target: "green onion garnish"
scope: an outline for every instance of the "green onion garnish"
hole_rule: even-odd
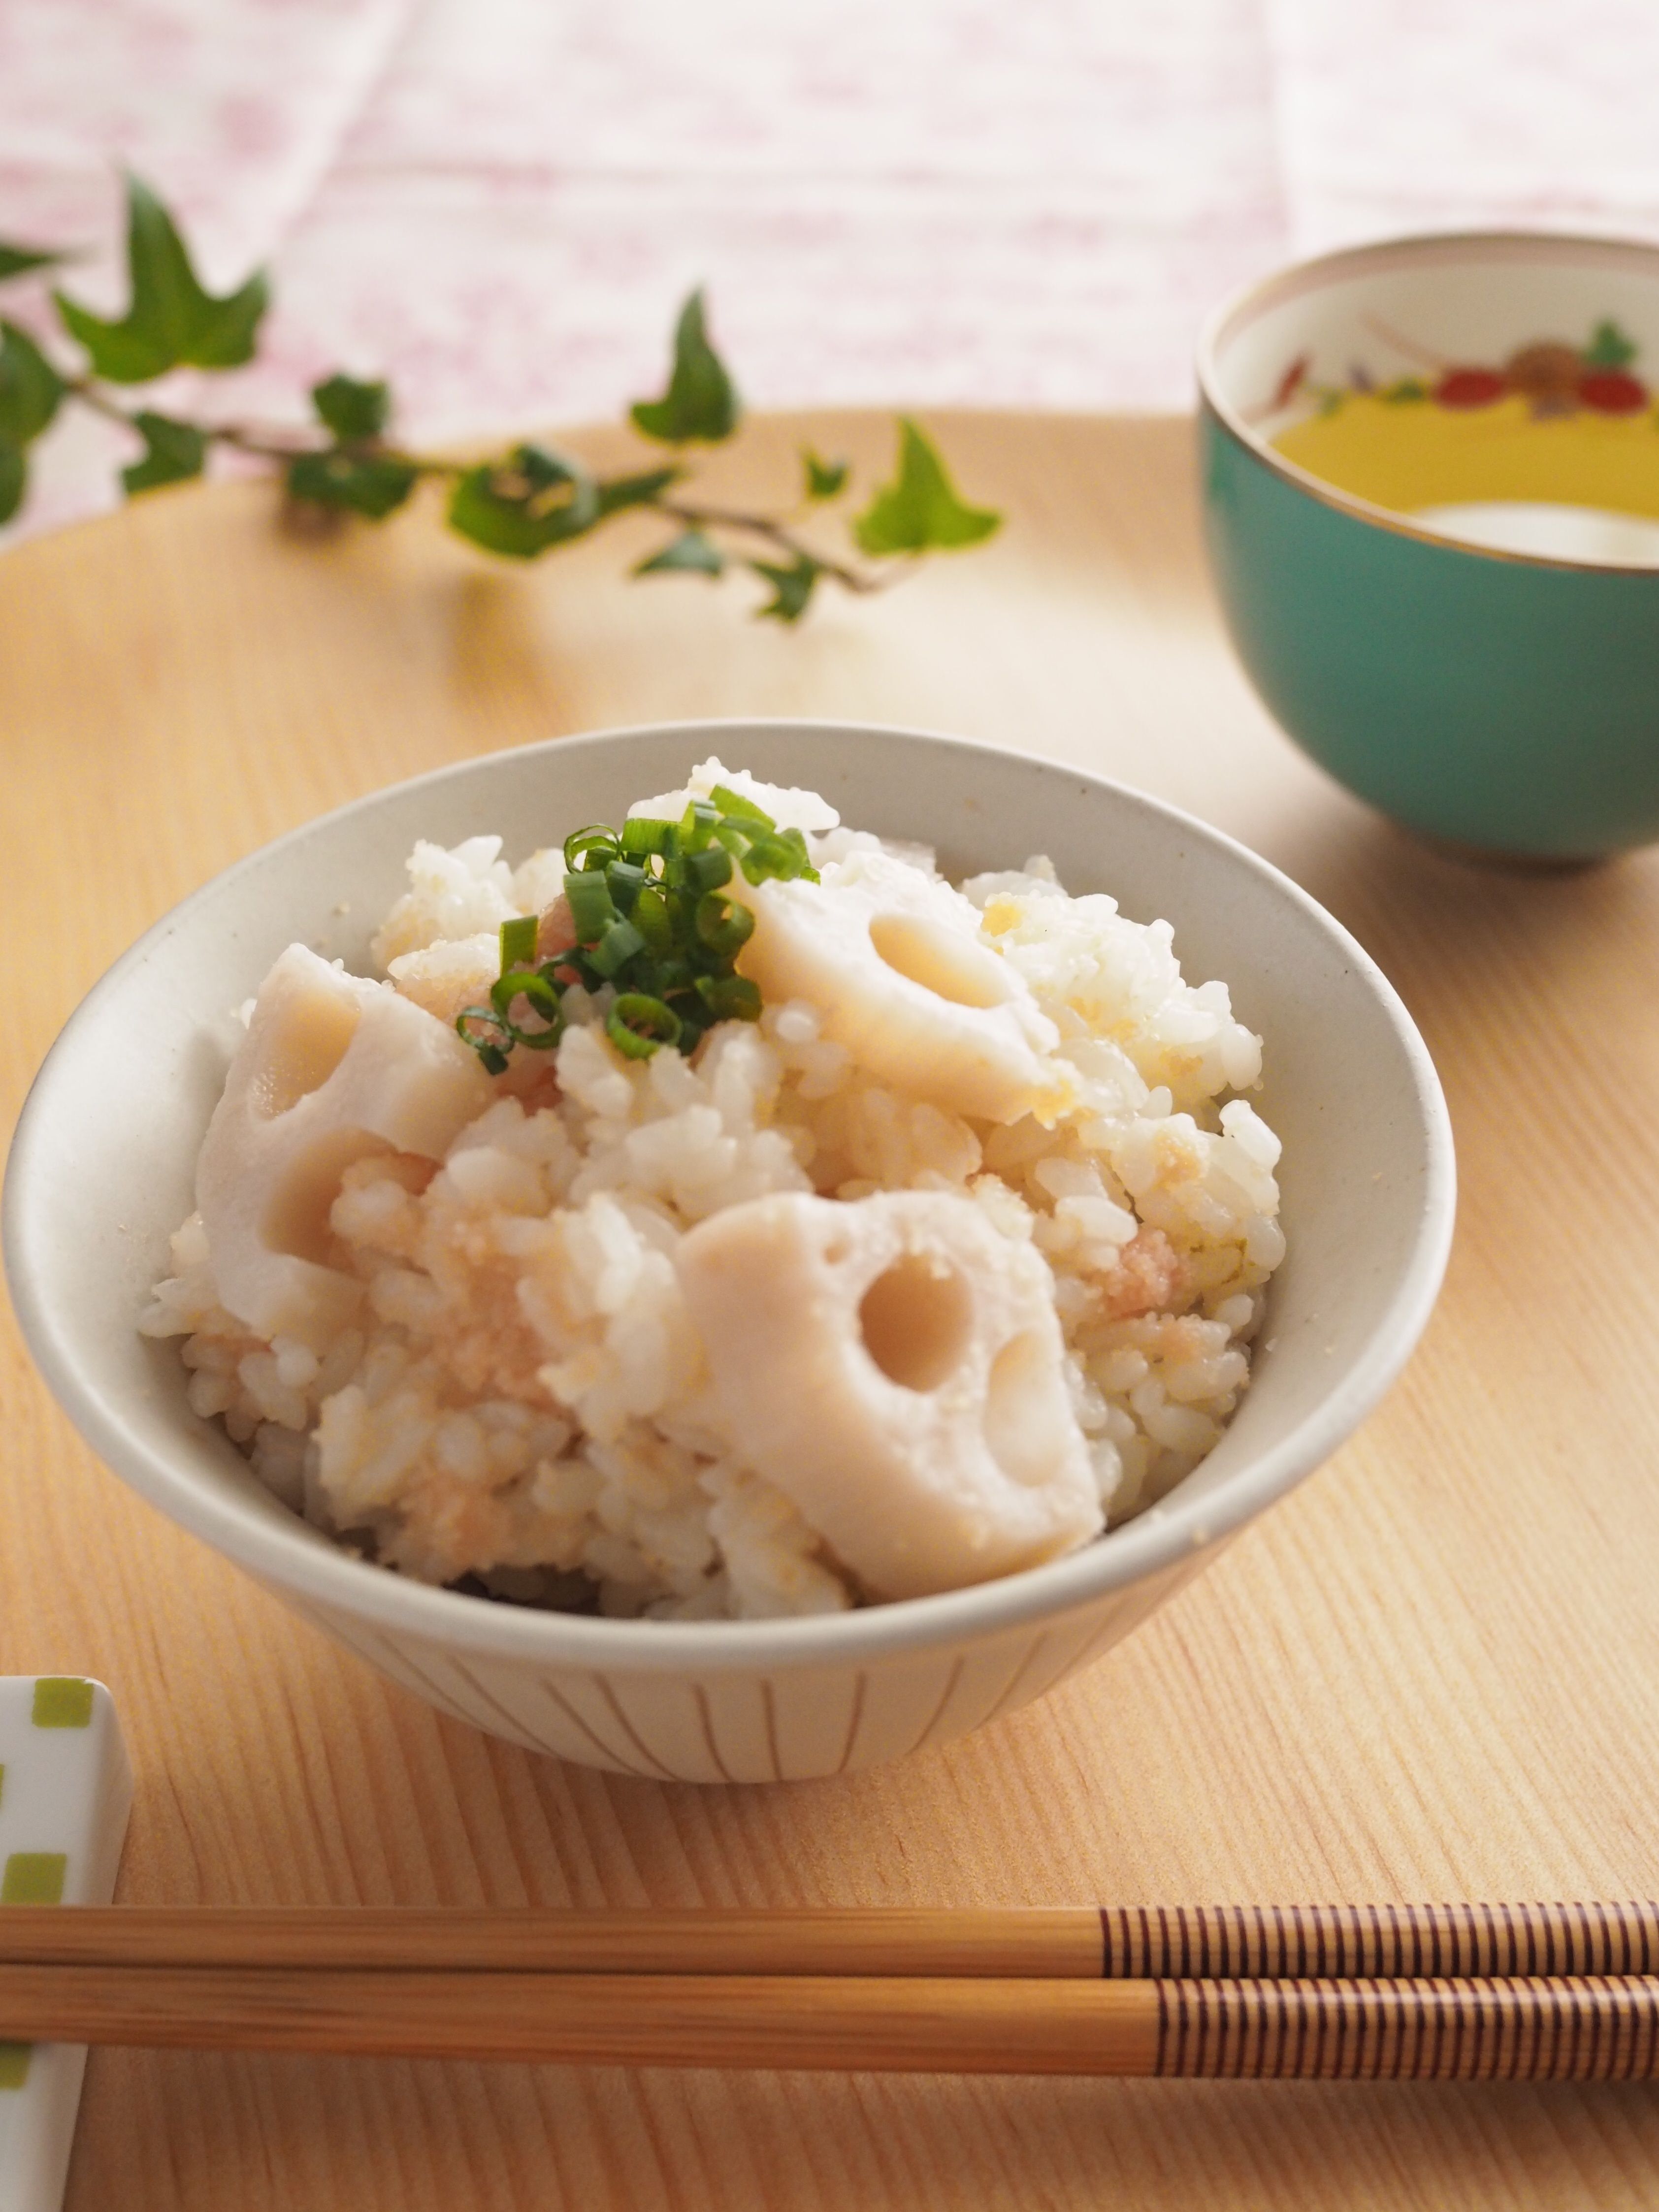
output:
[[[762,835],[753,842],[739,862],[745,877],[752,885],[769,878],[787,880],[802,877],[817,881],[816,872],[811,868],[803,835],[799,830],[789,829]]]
[[[645,994],[629,993],[620,995],[613,1004],[606,1022],[607,1034],[626,1057],[647,1058],[663,1044],[675,1044],[682,1035],[682,1025],[677,1015],[660,1000]]]
[[[753,913],[746,907],[722,897],[718,891],[709,891],[698,902],[694,913],[694,925],[698,939],[711,953],[724,957],[733,956],[749,939],[755,927]]]
[[[758,1018],[762,1004],[759,988],[751,980],[734,974],[715,977],[705,975],[696,978],[696,990],[715,1020],[735,1018],[751,1022]]]
[[[506,971],[491,988],[491,1004],[501,1026],[514,1042],[536,1050],[549,1050],[557,1042],[563,1026],[560,987],[552,980],[550,965],[543,970],[519,969]],[[513,1022],[513,1006],[521,996],[541,1019],[541,1027],[529,1030]]]
[[[670,822],[658,818],[630,817],[623,825],[619,841],[622,854],[628,858],[640,860],[663,853],[674,825]]]
[[[508,1064],[508,1054],[512,1042],[501,1019],[491,1007],[474,1006],[463,1010],[456,1018],[455,1028],[464,1042],[474,1048],[487,1073],[493,1077],[504,1073]],[[484,1035],[475,1035],[469,1025],[476,1022],[486,1024]]]
[[[732,870],[732,855],[722,845],[713,843],[701,850],[685,854],[667,863],[667,881],[676,888],[682,888],[700,895],[719,889],[731,879]]]
[[[775,830],[776,823],[758,805],[726,786],[716,785],[712,789],[711,800],[724,816],[754,823],[769,831]]]
[[[676,938],[666,892],[656,883],[648,883],[635,899],[629,918],[643,939],[647,951],[659,956],[668,953]]]
[[[516,918],[501,923],[499,933],[501,973],[504,975],[511,970],[530,967],[534,964],[538,930],[538,918],[533,915]]]
[[[614,905],[624,915],[631,914],[640,892],[647,880],[646,870],[635,861],[623,859],[611,861],[605,870],[605,879]]]
[[[617,834],[608,825],[591,825],[574,832],[564,841],[563,853],[567,868],[574,872],[603,868],[608,861],[619,856],[621,848]]]
[[[584,945],[597,943],[611,923],[618,918],[605,875],[595,872],[566,874],[565,890],[570,908],[577,943]]]
[[[629,920],[616,920],[609,925],[596,945],[587,951],[588,962],[601,977],[608,981],[615,980],[631,957],[645,950],[647,941],[640,930]]]
[[[501,925],[501,971],[487,1005],[468,1007],[456,1018],[456,1030],[493,1076],[504,1072],[514,1047],[549,1051],[563,1034],[562,994],[574,980],[592,993],[609,986],[617,994],[605,1020],[606,1034],[626,1056],[643,1060],[667,1043],[689,1055],[715,1022],[757,1019],[762,1002],[757,985],[736,973],[735,960],[756,927],[752,910],[726,893],[738,867],[749,883],[816,878],[801,832],[778,827],[753,801],[721,785],[708,800],[692,799],[678,821],[631,816],[617,831],[604,824],[588,825],[565,840],[566,890],[575,941],[572,949],[537,964],[538,918],[519,917]]]
[[[720,817],[720,810],[709,802],[693,799],[689,804],[677,828],[680,850],[685,854],[695,854],[705,848],[710,842]]]

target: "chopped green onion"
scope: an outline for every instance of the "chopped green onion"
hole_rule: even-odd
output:
[[[756,884],[769,878],[817,880],[817,872],[812,868],[803,834],[798,830],[789,829],[758,837],[741,860],[742,871],[750,884]]]
[[[675,826],[671,821],[652,817],[630,817],[623,823],[619,841],[621,852],[625,857],[639,860],[662,854]]]
[[[511,1039],[505,1049],[488,1036],[482,1037],[473,1035],[467,1025],[474,1020],[486,1024],[499,1036],[507,1036],[499,1018],[491,1007],[475,1006],[463,1010],[456,1018],[454,1026],[463,1041],[475,1050],[486,1072],[493,1077],[504,1073],[507,1066]]]
[[[696,972],[688,960],[678,957],[672,957],[657,962],[653,977],[658,994],[667,1000],[690,992],[694,988]]]
[[[702,850],[686,854],[669,864],[668,880],[672,886],[688,890],[698,896],[717,890],[730,880],[732,870],[732,856],[721,845],[713,844]]]
[[[745,906],[722,897],[718,891],[710,891],[700,900],[695,912],[694,924],[698,938],[710,952],[725,958],[735,954],[751,935],[755,926],[753,913]]]
[[[647,880],[646,870],[636,863],[625,859],[611,860],[605,870],[605,881],[614,904],[619,912],[626,915],[631,913],[639,895]]]
[[[631,921],[617,920],[608,927],[599,942],[588,951],[589,962],[599,975],[608,980],[613,979],[623,966],[636,954],[647,949],[645,937]]]
[[[607,1035],[625,1056],[640,1059],[649,1057],[663,1044],[674,1045],[682,1035],[682,1024],[672,1010],[662,1000],[644,994],[630,993],[617,997],[606,1019]]]
[[[577,942],[584,946],[596,944],[617,916],[605,877],[599,873],[568,873],[564,883]]]
[[[492,1075],[504,1072],[514,1046],[548,1052],[564,1033],[564,991],[577,981],[591,994],[611,986],[618,994],[605,1021],[606,1032],[622,1052],[641,1059],[670,1042],[689,1054],[718,1021],[757,1018],[763,1003],[757,985],[735,973],[735,959],[757,926],[751,908],[726,894],[738,866],[750,883],[816,877],[801,831],[780,829],[754,801],[724,784],[708,799],[691,799],[679,820],[630,816],[618,830],[597,823],[572,833],[563,848],[574,945],[538,963],[538,917],[517,916],[500,926],[500,974],[489,989],[489,1005],[468,1007],[456,1020],[456,1029]]]
[[[707,801],[694,799],[689,804],[678,826],[678,834],[680,850],[686,854],[695,854],[705,848],[710,842],[720,817],[718,809]]]
[[[711,799],[725,816],[755,823],[765,830],[771,831],[776,830],[776,823],[759,805],[727,786],[717,785],[712,788]]]
[[[602,870],[609,860],[618,857],[621,849],[617,834],[607,825],[597,824],[573,832],[564,842],[563,853],[567,868],[571,871]]]
[[[639,931],[648,951],[658,956],[667,952],[675,940],[667,895],[655,882],[647,882],[635,900],[629,918]]]
[[[539,921],[534,915],[517,918],[501,923],[499,933],[501,973],[504,975],[511,970],[526,968],[534,964]]]
[[[698,976],[696,988],[714,1019],[757,1020],[763,1005],[758,987],[750,979],[734,974],[719,977]]]
[[[558,1042],[563,1028],[560,988],[552,978],[550,964],[540,970],[520,969],[504,973],[491,988],[491,1002],[502,1028],[513,1042],[536,1050],[551,1049]],[[512,1020],[512,1008],[520,996],[542,1019],[543,1027],[527,1030]]]

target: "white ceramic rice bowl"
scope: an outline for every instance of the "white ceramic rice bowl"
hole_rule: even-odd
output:
[[[1454,1206],[1453,1146],[1443,1095],[1425,1046],[1392,988],[1351,936],[1291,881],[1225,836],[1146,796],[1054,763],[921,733],[817,722],[687,723],[557,741],[461,764],[378,793],[294,832],[222,873],[165,917],[94,988],[52,1049],[25,1108],[6,1172],[4,1236],[8,1275],[25,1334],[51,1387],[94,1450],[141,1494],[365,1660],[441,1711],[529,1749],[634,1776],[712,1783],[819,1778],[884,1761],[963,1734],[1043,1693],[1120,1639],[1205,1565],[1234,1532],[1323,1461],[1373,1408],[1403,1365],[1431,1311],[1448,1256]],[[1218,1446],[1162,1504],[1070,1558],[962,1592],[825,1616],[733,1624],[621,1621],[520,1609],[411,1582],[347,1553],[276,1502],[220,1430],[190,1413],[177,1345],[141,1340],[135,1324],[191,1199],[195,1156],[226,1066],[226,1012],[252,994],[274,957],[295,939],[363,969],[369,933],[399,892],[412,843],[501,831],[513,858],[678,782],[711,750],[769,781],[819,788],[854,825],[934,844],[952,878],[1048,853],[1070,891],[1109,890],[1133,920],[1168,919],[1188,980],[1225,979],[1239,1017],[1267,1039],[1261,1111],[1285,1141],[1280,1177],[1289,1255],[1273,1282],[1251,1388]],[[120,1069],[120,1143],[110,1143],[111,1071]]]

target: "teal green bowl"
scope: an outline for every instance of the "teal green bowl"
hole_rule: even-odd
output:
[[[1406,827],[1462,847],[1531,861],[1584,861],[1659,839],[1659,406],[1645,375],[1659,376],[1659,250],[1612,241],[1507,234],[1418,238],[1332,255],[1283,271],[1225,304],[1212,320],[1198,354],[1203,498],[1209,558],[1236,647],[1264,702],[1288,734],[1336,780]]]

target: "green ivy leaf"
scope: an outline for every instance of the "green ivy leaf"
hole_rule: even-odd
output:
[[[826,463],[811,448],[803,448],[801,455],[804,469],[805,497],[814,501],[833,499],[846,487],[851,465],[844,459]]]
[[[208,441],[198,427],[146,410],[133,417],[133,425],[143,438],[146,450],[143,459],[123,470],[122,479],[127,495],[132,496],[161,486],[197,477],[204,471]]]
[[[418,480],[419,468],[407,460],[384,453],[355,453],[338,447],[327,452],[302,455],[289,464],[286,476],[287,490],[292,499],[349,511],[374,520],[381,520],[405,503]]]
[[[584,535],[599,519],[599,492],[586,469],[577,461],[533,446],[520,446],[503,461],[487,464],[464,475],[454,488],[448,514],[450,526],[485,550],[512,558],[533,559],[553,546]]]
[[[0,526],[9,521],[21,505],[26,483],[27,470],[26,458],[22,448],[0,437]]]
[[[0,282],[37,269],[59,264],[69,257],[59,252],[31,248],[0,240]]]
[[[690,527],[654,556],[638,563],[633,573],[636,575],[671,573],[697,573],[716,579],[723,574],[726,565],[726,557],[700,529]]]
[[[960,500],[933,446],[914,420],[900,418],[901,444],[897,474],[893,483],[881,489],[852,525],[859,549],[870,556],[955,549],[979,543],[994,533],[1002,520],[996,511],[972,507]]]
[[[651,504],[683,476],[683,471],[674,465],[631,476],[599,481],[595,487],[598,498],[598,520],[602,520],[617,513],[630,507]]]
[[[823,568],[811,556],[803,551],[789,567],[754,560],[747,564],[773,587],[774,599],[757,611],[759,617],[793,624],[806,611]]]
[[[386,381],[364,382],[337,373],[312,387],[311,396],[319,420],[342,442],[372,440],[383,435],[390,422],[392,408],[390,387]]]
[[[181,363],[217,370],[242,365],[252,357],[257,327],[270,300],[265,279],[258,273],[234,293],[216,299],[203,289],[179,233],[162,204],[136,177],[128,177],[128,255],[131,298],[127,317],[118,322],[99,318],[59,293],[53,295],[65,328],[87,350],[96,374],[118,383],[146,382]]]
[[[1625,368],[1636,358],[1639,349],[1634,340],[1613,319],[1604,319],[1596,325],[1583,357],[1587,365],[1595,368],[1618,371]]]
[[[49,426],[64,391],[64,384],[29,335],[9,321],[0,321],[0,439],[19,447],[25,447]]]
[[[660,400],[635,404],[630,411],[633,422],[646,435],[665,443],[716,442],[729,437],[737,427],[741,406],[733,383],[706,336],[703,293],[700,289],[690,295],[682,309],[676,326],[672,366],[668,389]]]

